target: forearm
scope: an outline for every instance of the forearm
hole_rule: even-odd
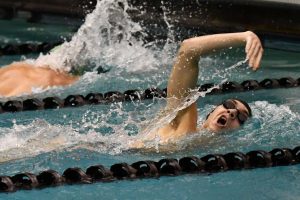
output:
[[[198,75],[198,63],[201,56],[209,54],[225,48],[241,46],[245,45],[245,52],[249,61],[249,65],[255,70],[259,67],[263,52],[263,48],[259,39],[252,31],[246,31],[248,32],[233,33],[219,34],[197,37],[188,39],[182,42],[168,82],[168,97],[175,97],[179,99],[186,96],[189,90],[193,88],[197,85]],[[169,101],[170,103],[173,101]]]
[[[194,62],[198,62],[200,58],[200,56],[209,54],[225,48],[241,46],[241,45],[245,45],[246,43],[247,32],[240,32],[238,33],[230,33],[220,34],[210,35],[198,37],[187,39],[183,41],[179,51],[185,54],[187,58]]]
[[[188,90],[196,87],[198,78],[198,63],[201,56],[202,55],[208,54],[221,49],[229,47],[235,47],[246,43],[246,36],[245,32],[242,33],[232,33],[211,35],[192,38],[183,41],[180,48],[175,62],[169,79],[168,88],[168,96],[180,98],[186,96]]]

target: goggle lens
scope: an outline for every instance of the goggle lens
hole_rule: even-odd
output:
[[[242,112],[236,107],[235,103],[231,100],[227,100],[225,101],[221,104],[225,107],[223,108],[230,109],[236,109],[238,111],[237,118],[240,124],[246,123],[244,122],[248,119],[248,115],[243,112]]]

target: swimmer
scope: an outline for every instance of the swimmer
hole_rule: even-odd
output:
[[[190,90],[196,88],[197,84],[199,68],[198,63],[201,57],[226,48],[237,47],[245,45],[246,58],[248,59],[249,63],[253,70],[257,70],[259,67],[263,53],[263,49],[259,38],[251,31],[246,32],[210,35],[192,38],[183,41],[178,52],[168,83],[167,92],[167,109],[175,108],[179,105],[180,101],[186,99],[190,92]],[[250,106],[244,101],[237,99],[228,99],[216,107],[207,117],[200,128],[201,129],[207,129],[215,133],[227,131],[239,128],[241,126],[250,118],[252,114]],[[140,148],[144,147],[144,141],[152,141],[156,138],[159,137],[160,144],[167,144],[171,140],[177,140],[189,134],[197,133],[199,130],[197,127],[197,120],[198,116],[196,102],[184,109],[179,111],[176,116],[171,122],[154,132],[149,134],[141,141],[135,141],[131,146],[134,148]]]
[[[251,31],[246,32],[232,33],[209,35],[187,39],[182,42],[170,76],[168,81],[167,94],[168,99],[167,104],[167,108],[175,108],[179,102],[187,97],[191,89],[196,88],[199,70],[198,64],[200,57],[217,51],[223,49],[231,47],[238,47],[244,45],[248,61],[253,70],[258,70],[263,53],[263,49],[259,38]],[[64,86],[72,84],[80,78],[77,76],[73,76],[69,74],[55,71],[47,66],[38,67],[22,62],[17,62],[0,69],[0,95],[8,97],[19,95],[25,93],[31,93],[32,88],[46,88],[50,86]],[[216,107],[209,115],[201,128],[209,129],[214,132],[220,132],[238,128],[251,116],[251,110],[249,106],[246,102],[236,99],[229,99]],[[177,138],[197,131],[197,108],[195,102],[188,107],[179,111],[174,119],[167,125],[159,129],[155,135],[159,135],[162,141],[166,141],[170,138]]]
[[[69,85],[73,83],[79,79],[79,77],[64,73],[53,70],[47,66],[42,66],[38,67],[28,63],[24,62],[15,62],[7,66],[0,68],[0,96],[10,97],[19,95],[24,94],[28,94],[32,93],[32,88],[37,88],[46,89],[47,87],[58,86],[65,86]]]

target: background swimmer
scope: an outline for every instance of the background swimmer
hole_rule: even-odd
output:
[[[7,66],[0,68],[0,81],[1,79],[0,88],[0,95],[8,97],[23,94],[27,94],[32,93],[32,88],[42,88],[44,89],[48,87],[57,86],[64,86],[69,85],[73,83],[79,79],[79,77],[75,76],[65,73],[56,71],[52,69],[47,66],[40,66],[38,67],[28,63],[24,62],[15,62]]]
[[[198,63],[201,56],[209,54],[221,49],[246,45],[245,49],[250,66],[255,70],[259,67],[263,52],[260,40],[254,33],[247,31],[248,32],[221,34],[211,35],[192,38],[183,41],[180,48],[169,79],[168,86],[168,96],[167,109],[173,109],[187,97],[191,89],[195,88],[197,83],[199,70]],[[0,77],[1,81],[0,88],[0,94],[4,96],[12,96],[24,93],[30,93],[34,87],[44,88],[51,86],[63,86],[71,84],[78,80],[79,76],[73,76],[63,72],[59,72],[52,69],[48,66],[42,66],[38,67],[22,62],[17,62],[0,69]],[[205,128],[217,132],[234,129],[240,127],[251,115],[251,109],[246,103],[236,99],[231,99],[216,107],[203,124],[201,128]],[[166,141],[170,138],[178,138],[189,133],[197,132],[197,111],[196,104],[194,103],[188,107],[179,111],[174,119],[167,125],[159,129],[157,133],[153,133],[151,137],[158,134],[162,141]]]

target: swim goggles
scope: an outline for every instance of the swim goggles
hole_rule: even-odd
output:
[[[233,109],[237,110],[237,118],[240,124],[244,124],[247,119],[249,118],[248,114],[244,113],[246,112],[241,112],[236,106],[236,105],[233,100],[229,100],[231,99],[224,101],[222,104],[225,109]]]

